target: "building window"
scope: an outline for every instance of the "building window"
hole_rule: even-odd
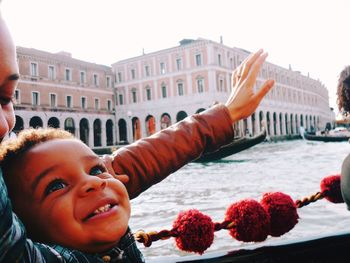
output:
[[[20,90],[16,89],[15,92],[14,96],[15,100],[15,104],[20,104]]]
[[[221,58],[221,54],[218,54],[218,65],[221,66],[222,64]]]
[[[132,102],[135,103],[137,102],[137,97],[136,90],[132,90]]]
[[[84,84],[86,81],[86,73],[83,71],[81,71],[80,74],[80,84]]]
[[[37,63],[33,63],[32,61],[31,65],[31,69],[30,67],[31,71],[31,76],[38,76],[38,67]]]
[[[118,72],[117,76],[118,74],[118,83],[122,82],[122,73],[120,72]]]
[[[106,78],[106,84],[107,88],[110,88],[111,86],[111,79],[108,75]]]
[[[176,66],[178,71],[182,69],[182,60],[183,59],[179,58],[177,59],[176,60]]]
[[[33,91],[32,94],[32,105],[34,106],[38,106],[40,103],[39,98],[40,100],[39,96],[39,92],[37,92]]]
[[[196,60],[196,66],[201,66],[202,65],[202,61],[201,54],[198,54],[195,56]]]
[[[183,96],[184,94],[183,83],[179,83],[177,84],[178,94],[179,96]]]
[[[131,78],[134,79],[136,78],[136,74],[135,69],[132,69],[131,72]]]
[[[66,107],[68,108],[72,108],[73,104],[72,106],[72,96],[71,95],[67,95],[66,98]]]
[[[165,64],[166,63],[162,62],[160,64],[160,72],[161,74],[165,74]]]
[[[99,85],[99,81],[98,76],[97,74],[93,74],[93,81],[95,86],[98,86]]]
[[[151,99],[151,90],[148,86],[148,88],[146,88],[146,98],[149,102]]]
[[[165,85],[162,85],[161,90],[162,94],[162,98],[166,98],[167,96],[167,89]]]
[[[123,99],[123,95],[121,94],[119,94],[119,105],[123,105],[124,103]]]
[[[50,93],[50,107],[57,107],[57,95],[52,93]]]
[[[148,65],[146,66],[145,67],[145,76],[148,77],[150,76],[150,69]]]
[[[224,83],[223,79],[220,79],[219,82],[219,91],[224,91]]]
[[[99,103],[99,99],[97,98],[96,97],[94,101],[95,103],[95,110],[99,110],[100,106]]]
[[[204,90],[203,79],[197,79],[197,87],[198,93],[203,93]]]
[[[55,67],[50,65],[49,67],[48,65],[48,77],[50,80],[54,80],[55,78]]]
[[[87,98],[85,97],[81,97],[81,107],[82,109],[86,109],[87,107]]]
[[[65,80],[67,81],[71,81],[71,69],[65,69]]]
[[[108,111],[112,111],[112,101],[111,100],[107,100],[107,109]]]

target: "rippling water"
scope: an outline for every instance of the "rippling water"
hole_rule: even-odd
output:
[[[325,176],[339,173],[342,161],[350,152],[350,144],[346,142],[338,143],[309,142],[301,140],[275,143],[263,143],[245,151],[234,155],[220,161],[206,164],[191,163],[147,191],[132,201],[132,218],[130,224],[133,231],[140,229],[147,231],[171,229],[172,223],[180,211],[195,208],[208,215],[216,222],[222,222],[226,209],[231,203],[239,201],[245,198],[253,198],[259,201],[263,193],[271,191],[280,191],[290,195],[294,200],[309,196],[319,191],[319,183]],[[332,204],[324,199],[297,210],[300,217],[298,224],[292,230],[281,237],[277,238],[268,237],[266,241],[258,244],[265,245],[280,240],[291,240],[346,230],[350,230],[350,212],[346,209],[344,204]],[[173,239],[154,242],[150,248],[143,248],[143,244],[138,244],[147,260],[162,256],[185,256],[190,254],[178,250]],[[232,250],[249,245],[231,238],[226,230],[222,230],[215,233],[214,244],[205,252]]]

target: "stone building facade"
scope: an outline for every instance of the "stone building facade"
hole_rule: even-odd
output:
[[[133,141],[149,135],[174,123],[189,115],[205,110],[215,103],[226,101],[230,93],[230,83],[232,72],[250,53],[244,49],[228,47],[223,44],[204,39],[183,39],[178,46],[112,63],[113,72],[116,77],[115,82],[117,141]],[[302,126],[309,130],[323,130],[327,122],[334,122],[334,114],[330,109],[328,92],[325,86],[318,80],[313,79],[289,68],[284,68],[266,61],[259,75],[255,89],[261,86],[266,79],[271,78],[277,80],[274,89],[266,96],[253,115],[247,119],[241,121],[234,126],[237,137],[246,134],[255,135],[261,131],[263,121],[270,137],[282,137],[299,134],[299,127]]]
[[[15,92],[16,104],[15,102],[16,124],[14,129],[15,133],[24,128],[33,127],[58,127],[69,131],[79,138],[92,148],[106,146],[115,144],[115,107],[113,87],[114,83],[113,73],[110,67],[82,61],[72,58],[71,54],[64,52],[54,54],[34,49],[21,47],[17,47],[17,54],[20,76],[19,84]]]

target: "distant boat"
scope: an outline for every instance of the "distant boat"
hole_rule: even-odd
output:
[[[311,134],[307,132],[303,131],[305,132],[301,133],[303,138],[307,140],[314,141],[333,142],[340,142],[349,141],[350,137],[350,132],[344,127],[338,127],[333,130],[327,131],[329,132],[324,132],[320,134]]]
[[[244,137],[236,139],[235,139],[230,143],[221,147],[220,149],[214,152],[209,152],[204,154],[194,161],[195,162],[207,162],[216,161],[229,156],[247,149],[253,146],[262,142],[266,139],[266,130],[264,127],[263,130],[257,135],[253,137]]]

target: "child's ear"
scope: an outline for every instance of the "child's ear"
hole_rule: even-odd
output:
[[[113,157],[110,155],[105,154],[105,155],[102,156],[101,159],[103,162],[108,172],[109,173],[114,177],[120,181],[124,184],[127,184],[129,181],[129,176],[125,175],[126,174],[121,175],[117,175],[114,170],[112,165]]]

